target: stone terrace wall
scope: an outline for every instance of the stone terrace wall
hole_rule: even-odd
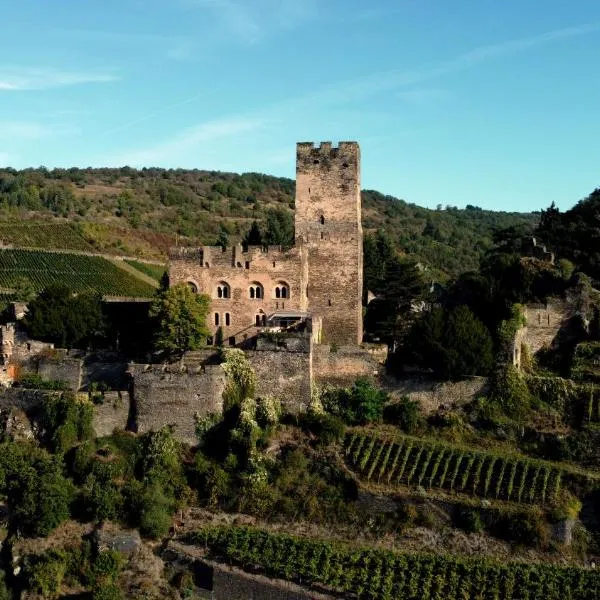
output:
[[[160,365],[130,365],[129,372],[133,379],[132,389],[133,393],[133,409],[138,432],[143,433],[152,430],[156,430],[166,425],[173,425],[175,434],[180,440],[194,445],[197,441],[195,434],[195,414],[205,415],[222,412],[222,395],[226,382],[225,373],[220,365],[205,365],[189,371],[178,372],[176,365],[171,365],[169,370]]]
[[[128,391],[114,391],[112,392],[105,392],[103,402],[94,406],[93,424],[94,432],[97,437],[101,437],[110,435],[116,430],[124,430],[127,428],[130,411],[130,396]]]
[[[454,382],[440,382],[422,379],[411,379],[395,381],[390,379],[385,383],[384,387],[391,395],[394,400],[399,400],[402,396],[407,396],[412,400],[418,401],[423,411],[427,413],[435,412],[442,406],[461,406],[486,393],[488,384],[487,378],[481,377],[475,377],[471,379]]]
[[[292,413],[296,413],[306,409],[310,405],[311,395],[311,363],[312,356],[310,352],[301,352],[291,351],[285,348],[274,348],[269,350],[256,350],[246,352],[249,360],[256,373],[257,379],[257,388],[256,392],[258,396],[270,394],[280,399],[285,410]]]
[[[356,346],[341,346],[334,350],[328,345],[314,345],[313,350],[313,376],[316,383],[321,385],[326,384],[345,386],[350,385],[359,377],[366,377],[376,380],[385,373],[385,368],[382,362],[388,354],[382,351],[376,351]]]

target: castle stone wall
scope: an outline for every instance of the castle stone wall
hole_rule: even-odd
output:
[[[366,377],[376,380],[385,373],[385,368],[383,362],[388,353],[371,351],[360,347],[350,345],[346,346],[334,347],[327,345],[314,345],[313,350],[313,373],[314,381],[320,385],[328,384],[332,385],[347,386],[353,384],[358,377]]]
[[[292,413],[297,413],[307,409],[310,404],[311,396],[312,353],[302,351],[291,351],[284,348],[277,349],[248,351],[247,356],[257,376],[257,383],[256,396],[272,395],[280,400],[285,411]]]
[[[157,430],[166,425],[173,425],[175,434],[180,440],[193,445],[197,442],[195,432],[195,414],[204,415],[222,412],[222,395],[226,382],[225,373],[220,365],[206,365],[192,371],[179,372],[173,364],[170,370],[163,369],[160,365],[130,365],[129,372],[132,376],[133,408],[138,432],[143,433],[153,430]]]
[[[130,396],[128,391],[113,391],[104,393],[102,404],[95,404],[92,424],[96,436],[101,437],[110,435],[116,430],[124,430],[127,428],[130,411]]]
[[[522,335],[522,342],[529,346],[531,353],[534,354],[544,347],[551,347],[561,328],[565,326],[572,313],[567,302],[560,299],[551,299],[544,305],[529,305],[525,306],[526,327],[525,331]]]
[[[256,318],[266,317],[277,311],[305,311],[306,307],[303,301],[300,276],[305,253],[300,247],[284,251],[278,245],[265,248],[249,247],[246,253],[239,244],[224,251],[219,247],[205,247],[201,249],[173,249],[170,254],[169,276],[171,284],[187,283],[211,297],[211,311],[208,324],[214,336],[219,326],[223,327],[225,344],[229,345],[229,338],[234,336],[236,345],[255,335],[260,328],[256,326]],[[289,291],[289,298],[276,298],[276,288],[286,286]],[[250,297],[250,287],[262,286],[262,298]],[[218,286],[228,285],[228,298],[219,297]],[[219,324],[215,320],[215,313],[219,315]],[[226,320],[226,313],[229,314],[229,326]]]

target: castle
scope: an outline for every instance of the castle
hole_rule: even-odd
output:
[[[297,143],[296,159],[295,246],[287,251],[278,246],[242,248],[241,244],[225,250],[219,246],[207,246],[200,248],[174,248],[170,253],[169,279],[171,284],[186,283],[196,292],[211,296],[211,311],[209,325],[213,333],[207,343],[213,344],[218,328],[222,328],[225,344],[233,346],[242,344],[266,328],[281,328],[310,319],[313,338],[318,342],[340,345],[357,345],[362,342],[363,242],[361,219],[360,173],[360,151],[357,142],[340,142],[336,148],[329,142],[322,142],[318,148],[312,143]]]

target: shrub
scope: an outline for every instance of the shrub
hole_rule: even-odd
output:
[[[319,414],[312,412],[307,412],[301,418],[301,427],[316,436],[319,445],[328,445],[340,442],[343,438],[345,431],[345,427],[344,423],[339,417],[323,413]]]
[[[471,509],[459,509],[455,515],[454,521],[456,526],[469,533],[479,533],[485,528],[479,512]]]
[[[67,565],[64,553],[56,550],[50,550],[42,554],[30,558],[31,562],[25,566],[26,581],[28,586],[31,591],[39,593],[45,598],[53,599],[59,597],[61,586],[67,570]]]
[[[332,388],[324,390],[321,396],[323,407],[326,411],[340,417],[347,423],[352,425],[363,424],[381,420],[384,405],[388,402],[388,394],[378,389],[366,378],[358,378],[351,388]]]
[[[94,590],[92,600],[124,600],[125,596],[119,587],[114,583],[103,585],[98,588]]]
[[[407,396],[403,396],[397,403],[387,405],[383,411],[384,422],[396,425],[405,432],[410,434],[415,432],[419,424],[420,419],[419,414],[419,405],[418,401],[412,401]]]
[[[61,380],[53,380],[45,379],[41,376],[35,373],[23,373],[13,385],[16,387],[31,389],[35,389],[57,391],[65,391],[69,389],[69,385],[67,381]]]

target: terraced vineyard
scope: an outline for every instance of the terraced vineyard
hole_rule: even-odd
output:
[[[193,541],[206,546],[214,558],[225,560],[254,571],[258,566],[269,575],[290,580],[300,580],[304,584],[322,584],[337,591],[359,599],[452,600],[475,598],[494,600],[584,600],[600,597],[600,572],[574,567],[558,567],[546,564],[500,563],[480,559],[461,559],[456,557],[404,554],[369,548],[356,548],[340,543],[321,541],[247,527],[223,526],[200,530],[193,537]]]
[[[36,290],[40,290],[52,284],[64,284],[74,291],[95,290],[104,295],[150,297],[156,291],[150,285],[101,257],[40,251],[24,250],[0,249],[0,288],[14,289],[24,277],[32,282]]]
[[[151,277],[157,281],[160,281],[167,268],[167,265],[162,265],[144,262],[132,259],[125,259],[125,262],[136,269],[148,276]]]
[[[94,249],[77,229],[76,227],[69,223],[26,222],[12,223],[1,222],[0,227],[0,239],[3,244],[24,247],[52,249],[62,249],[88,251],[93,251]]]
[[[363,479],[391,485],[411,485],[448,490],[486,498],[496,498],[509,501],[529,503],[550,503],[557,498],[567,474],[570,479],[571,475],[552,463],[518,457],[505,456],[478,450],[468,450],[443,443],[406,436],[387,437],[359,429],[348,431],[345,440],[345,454],[347,462]]]

